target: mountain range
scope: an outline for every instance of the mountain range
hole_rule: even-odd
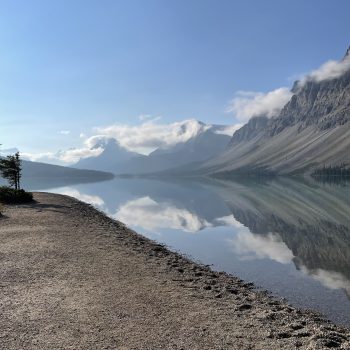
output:
[[[179,167],[188,164],[196,162],[202,162],[221,154],[226,148],[231,138],[226,132],[228,126],[214,125],[208,125],[198,121],[191,120],[183,122],[181,128],[181,132],[185,134],[187,128],[193,126],[189,124],[198,123],[197,128],[198,132],[187,140],[165,147],[158,148],[148,155],[143,155],[129,151],[120,145],[117,140],[111,138],[105,141],[104,144],[98,144],[94,147],[103,147],[102,153],[95,157],[89,157],[81,160],[73,167],[109,171],[114,173],[143,174],[158,172]]]
[[[24,160],[22,162],[22,170],[24,178],[64,178],[95,179],[104,180],[111,179],[114,177],[111,173],[99,171],[82,169],[76,169],[68,167],[61,166]]]
[[[350,166],[350,49],[349,47],[341,63],[348,63],[348,69],[340,74],[323,79],[316,79],[311,76],[296,82],[291,90],[292,96],[277,116],[271,117],[264,115],[254,116],[231,137],[222,132],[227,126],[206,125],[200,122],[199,132],[188,140],[166,148],[159,148],[147,156],[128,151],[119,144],[117,140],[111,138],[104,146],[104,151],[98,156],[80,160],[74,167],[109,171],[115,173],[143,174],[150,173],[161,173],[169,175],[222,175],[256,173],[285,175],[308,174],[325,166]],[[182,128],[186,128],[185,122]]]
[[[26,187],[34,188],[33,184],[42,184],[44,182],[49,183],[49,188],[63,186],[66,182],[71,183],[79,183],[100,181],[109,180],[115,176],[111,173],[93,170],[79,169],[37,162],[22,160],[22,183],[24,183]],[[2,178],[0,176],[0,185],[4,184],[7,182]]]
[[[350,50],[349,48],[343,60],[347,65],[348,69],[338,77],[318,81],[311,78],[301,82],[297,81],[291,90],[293,94],[290,100],[276,117],[256,116],[240,129],[235,132],[226,151],[220,155],[196,167],[193,171],[203,174],[221,174],[259,172],[278,174],[301,174],[310,173],[324,166],[339,166],[342,164],[350,166]]]
[[[291,90],[292,96],[279,113],[275,116],[259,115],[254,116],[242,127],[231,134],[232,126],[216,125],[208,125],[196,120],[189,120],[182,122],[176,136],[183,141],[175,143],[164,139],[164,145],[145,155],[133,152],[124,147],[114,138],[103,137],[92,147],[102,151],[96,156],[83,158],[73,165],[73,169],[45,164],[24,161],[23,165],[26,176],[74,177],[109,176],[105,173],[96,174],[82,169],[88,169],[118,174],[157,174],[183,176],[219,176],[224,177],[238,174],[299,175],[311,174],[327,167],[344,167],[350,170],[350,47],[339,64],[343,67],[341,72],[336,70],[333,75],[321,79],[310,75],[294,83]],[[15,149],[4,150],[0,156],[6,153],[14,153]]]

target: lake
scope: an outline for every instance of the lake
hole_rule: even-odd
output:
[[[54,183],[41,179],[29,181],[25,184],[28,189],[69,195],[91,204],[108,215],[123,222],[136,231],[152,239],[165,244],[173,250],[179,251],[202,263],[212,265],[213,269],[231,273],[247,281],[253,282],[259,288],[266,289],[276,296],[287,298],[290,303],[296,306],[313,309],[322,313],[332,320],[340,324],[350,325],[350,186],[343,184],[323,184],[308,180],[298,181],[287,178],[272,180],[247,181],[203,180],[199,181],[164,179],[118,178],[107,182],[69,184],[69,180]]]

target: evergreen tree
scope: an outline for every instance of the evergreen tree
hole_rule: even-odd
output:
[[[1,159],[0,160],[0,172],[2,176],[3,177],[8,181],[10,186],[14,187],[16,190],[20,189],[20,182],[22,169],[21,166],[21,161],[20,156],[18,151],[15,155],[10,155],[5,158]]]

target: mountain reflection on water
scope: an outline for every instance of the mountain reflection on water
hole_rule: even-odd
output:
[[[216,268],[239,276],[269,290],[274,294],[286,298],[297,306],[308,307],[318,310],[339,323],[350,325],[350,186],[318,183],[311,181],[297,181],[287,178],[283,178],[270,181],[226,181],[222,180],[190,181],[143,179],[117,179],[105,182],[67,186],[50,188],[49,191],[70,195],[95,206],[139,232]],[[51,187],[43,184],[29,187],[36,189]]]

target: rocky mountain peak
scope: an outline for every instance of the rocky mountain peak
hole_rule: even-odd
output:
[[[346,52],[344,58],[345,59],[350,58],[350,45]]]

